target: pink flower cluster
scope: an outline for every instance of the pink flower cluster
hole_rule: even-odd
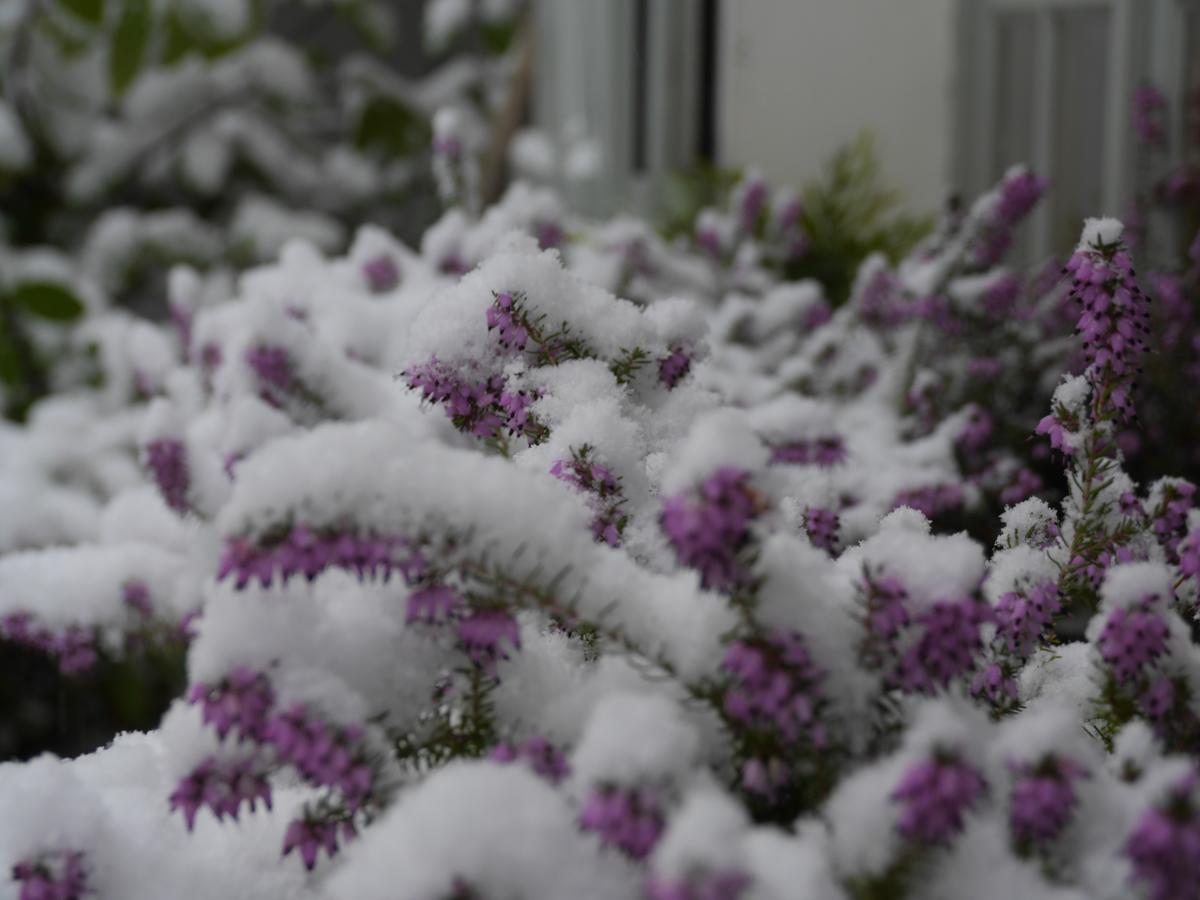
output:
[[[507,648],[519,649],[521,645],[519,625],[510,611],[500,608],[481,608],[472,610],[457,623],[457,635],[460,646],[474,664],[489,672],[494,672],[497,661],[507,658]]]
[[[13,866],[11,872],[13,881],[20,885],[19,900],[80,900],[94,892],[88,888],[83,852],[59,850],[43,853],[34,859],[20,861]]]
[[[201,705],[203,722],[213,727],[222,740],[231,732],[237,733],[240,740],[262,740],[267,715],[275,704],[275,694],[270,682],[264,674],[245,666],[237,666],[221,681],[211,686],[201,682],[194,685],[188,693],[188,702]]]
[[[580,815],[579,824],[584,830],[596,832],[604,844],[620,849],[634,859],[643,859],[653,850],[661,836],[665,826],[664,818],[654,793],[648,789],[629,789],[609,786],[594,789],[589,796]]]
[[[359,578],[382,576],[386,581],[396,571],[410,582],[424,572],[425,562],[419,551],[404,537],[358,535],[347,532],[317,532],[303,526],[295,526],[281,536],[258,542],[237,535],[228,539],[218,572],[218,580],[234,575],[236,588],[240,590],[256,578],[264,588],[278,578],[285,584],[292,576],[302,576],[311,581],[328,568],[340,568],[355,572]]]
[[[763,500],[751,489],[749,472],[733,467],[722,467],[710,475],[695,493],[688,491],[667,499],[663,505],[660,523],[674,549],[679,562],[698,571],[704,587],[722,591],[730,591],[745,585],[749,572],[740,557],[751,541],[750,525],[762,510]]]
[[[962,829],[965,816],[980,800],[987,788],[981,773],[966,763],[951,756],[937,755],[918,762],[908,769],[891,795],[891,800],[904,804],[897,825],[899,832],[911,841],[926,845],[945,845]]]

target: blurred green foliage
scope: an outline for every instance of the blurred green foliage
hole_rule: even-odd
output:
[[[783,274],[790,279],[812,278],[822,283],[831,302],[836,306],[847,300],[860,264],[873,253],[883,253],[894,264],[934,228],[935,215],[913,215],[904,211],[901,192],[886,185],[873,136],[865,131],[833,153],[820,176],[806,184],[801,193],[804,208],[800,220],[810,242],[803,258],[788,264]],[[721,205],[742,174],[739,170],[705,167],[673,175],[667,190],[663,232],[667,238],[691,234],[696,216],[704,207]]]

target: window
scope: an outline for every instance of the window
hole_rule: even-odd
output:
[[[1033,217],[1018,253],[1027,261],[1069,248],[1077,236],[1079,219],[1088,215],[1127,216],[1139,181],[1137,151],[1132,134],[1132,96],[1139,83],[1149,79],[1166,94],[1175,131],[1182,119],[1189,9],[1183,0],[964,0],[960,4],[955,154],[955,187],[969,197],[993,184],[1011,164],[1024,163],[1051,179],[1053,189]],[[1175,134],[1174,147],[1178,152],[1180,136]]]

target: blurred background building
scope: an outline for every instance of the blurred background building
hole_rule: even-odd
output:
[[[1200,7],[1190,0],[673,0],[542,0],[536,11],[538,71],[533,107],[535,122],[550,134],[587,133],[602,145],[603,167],[589,187],[576,189],[575,202],[597,213],[609,213],[633,200],[645,206],[660,202],[664,172],[706,161],[725,167],[758,165],[772,181],[802,185],[832,153],[865,128],[874,135],[886,175],[916,211],[935,211],[953,196],[974,196],[1016,163],[1027,163],[1055,185],[1024,237],[1026,254],[1040,255],[1071,240],[1082,215],[1125,212],[1138,185],[1132,99],[1139,84],[1153,82],[1167,98],[1168,152],[1182,153],[1189,89],[1200,83]]]

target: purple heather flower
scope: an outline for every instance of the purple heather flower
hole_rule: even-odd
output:
[[[981,647],[980,630],[982,624],[990,619],[990,607],[972,598],[965,598],[955,602],[937,602],[916,617],[914,624],[924,629],[922,635],[901,657],[893,677],[898,686],[909,692],[929,692],[948,685],[952,678],[970,671],[974,666],[976,654]]]
[[[1053,449],[1061,452],[1066,455],[1072,455],[1073,449],[1068,437],[1068,432],[1056,415],[1051,414],[1042,418],[1037,425],[1035,433],[1048,435]]]
[[[261,382],[264,390],[268,392],[276,390],[285,392],[291,389],[295,380],[294,367],[288,351],[283,347],[264,344],[257,344],[247,349],[244,357],[247,364]]]
[[[752,879],[743,872],[736,870],[713,870],[678,879],[668,879],[657,876],[651,876],[646,885],[646,893],[648,900],[738,900],[752,883]]]
[[[1195,493],[1195,486],[1189,482],[1176,479],[1165,485],[1160,502],[1151,515],[1151,527],[1158,543],[1163,547],[1169,561],[1173,563],[1179,562],[1178,550],[1179,544],[1185,533],[1188,513],[1192,506]]]
[[[1026,592],[1009,592],[1002,595],[997,602],[994,614],[997,628],[997,636],[1008,652],[1023,658],[1029,655],[1048,624],[1061,607],[1056,584],[1050,580],[1035,585]]]
[[[1029,212],[1041,197],[1047,186],[1047,181],[1020,167],[1006,175],[999,186],[997,199],[981,234],[967,251],[967,258],[972,266],[979,269],[989,268],[999,262],[1011,246],[1013,229]]]
[[[265,674],[245,666],[237,666],[221,681],[212,686],[199,682],[189,691],[188,702],[201,704],[203,722],[214,726],[219,738],[223,740],[230,731],[236,731],[240,739],[261,740],[268,716],[275,702],[274,690]]]
[[[659,361],[659,381],[669,389],[674,389],[689,373],[691,365],[691,356],[681,347],[673,347],[668,355]]]
[[[981,799],[987,785],[979,772],[964,762],[952,758],[936,757],[920,761],[907,770],[891,796],[892,800],[903,804],[897,827],[906,838],[919,843],[931,845],[944,845],[962,829],[965,814]]]
[[[415,590],[408,597],[406,612],[406,623],[420,622],[434,624],[445,621],[464,609],[466,601],[453,589],[444,585],[430,585]]]
[[[591,526],[594,538],[613,546],[620,546],[626,516],[621,508],[625,502],[619,480],[607,466],[589,459],[590,447],[585,446],[582,450],[572,449],[572,458],[568,460],[558,460],[551,466],[550,475],[589,495],[588,501],[595,513]]]
[[[1196,792],[1197,772],[1193,770],[1172,788],[1165,802],[1143,812],[1125,846],[1125,852],[1133,863],[1133,880],[1147,886],[1151,900],[1195,900],[1200,882],[1200,817],[1198,813]]]
[[[983,448],[992,436],[994,428],[992,417],[989,412],[981,407],[972,406],[968,420],[956,437],[956,444],[966,452],[976,452]]]
[[[149,591],[145,583],[139,580],[130,580],[123,585],[122,590],[123,602],[143,619],[148,619],[153,615],[153,610],[149,595]]]
[[[1138,699],[1139,708],[1145,717],[1153,721],[1161,721],[1172,711],[1176,702],[1176,689],[1172,679],[1164,676],[1154,679]]]
[[[826,738],[824,728],[816,716],[821,699],[819,687],[823,674],[813,662],[802,635],[794,632],[776,632],[763,639],[737,640],[729,645],[721,666],[735,677],[724,697],[723,708],[729,717],[754,730],[777,733],[790,744],[803,739],[815,747],[823,747]]]
[[[1018,848],[1044,848],[1061,834],[1073,813],[1076,801],[1074,781],[1087,776],[1087,771],[1073,760],[1057,757],[1050,757],[1037,766],[1027,765],[1016,767],[1017,776],[1011,791],[1009,817],[1011,830]]]
[[[190,832],[193,828],[196,816],[200,809],[207,806],[219,821],[228,815],[236,820],[242,803],[248,803],[252,812],[260,799],[269,810],[271,806],[271,790],[264,772],[260,768],[257,759],[252,755],[239,760],[218,762],[214,757],[207,758],[179,782],[169,798],[169,806],[172,811],[180,809]]]
[[[0,635],[13,642],[41,652],[55,659],[61,672],[68,675],[76,674],[91,668],[98,660],[95,636],[91,630],[78,625],[67,626],[63,631],[56,633],[48,628],[35,625],[29,613],[17,612],[0,618]]]
[[[963,502],[962,486],[954,482],[945,482],[924,487],[902,491],[898,494],[893,502],[892,508],[907,507],[918,510],[931,519],[960,507]]]
[[[1200,529],[1196,529],[1189,532],[1177,547],[1179,559],[1179,570],[1184,576],[1195,577],[1200,575]]]
[[[866,584],[867,627],[872,637],[888,642],[892,641],[910,621],[906,604],[908,594],[902,583],[896,578],[890,576],[877,580],[868,580]]]
[[[320,851],[324,850],[330,859],[339,851],[337,823],[307,816],[291,821],[285,834],[282,852],[284,857],[297,850],[306,868],[311,871],[314,867]],[[346,836],[350,837],[354,833],[352,827],[347,822],[343,829]]]
[[[21,885],[19,900],[82,900],[86,896],[94,893],[87,885],[87,875],[83,853],[78,851],[58,850],[41,853],[33,858],[20,861],[11,868],[12,880]]]
[[[458,623],[457,634],[461,647],[472,661],[486,670],[493,670],[497,661],[508,657],[503,644],[513,649],[519,649],[521,645],[520,632],[517,622],[506,609],[475,609]]]
[[[783,464],[811,464],[823,467],[832,467],[845,461],[847,454],[843,437],[838,434],[830,434],[811,440],[798,440],[771,446],[771,462]]]
[[[296,704],[286,711],[271,716],[263,728],[261,740],[273,746],[280,759],[292,765],[311,785],[336,788],[341,792],[343,803],[352,810],[357,809],[367,798],[373,787],[374,775],[367,761],[362,743],[364,734],[360,727],[331,725],[318,717],[302,704]]]
[[[804,528],[807,535],[814,546],[827,550],[831,553],[835,552],[836,548],[839,525],[839,518],[836,513],[828,509],[820,507],[808,507],[804,514]]]
[[[999,663],[994,662],[977,672],[972,680],[971,689],[972,694],[1002,708],[1009,706],[1018,696],[1018,687],[1015,680],[1007,674],[1004,666]]]
[[[1082,311],[1076,327],[1083,340],[1085,359],[1095,389],[1093,393],[1094,413],[1099,418],[1111,411],[1126,419],[1133,417],[1132,390],[1137,360],[1146,346],[1141,336],[1149,332],[1148,298],[1141,292],[1134,278],[1132,260],[1119,242],[1111,246],[1095,246],[1077,250],[1064,269],[1072,278],[1070,297],[1081,305]]]
[[[736,555],[750,542],[750,523],[760,513],[762,501],[749,485],[749,473],[733,467],[722,467],[709,476],[701,486],[697,496],[689,491],[667,499],[663,505],[660,522],[681,563],[699,571],[702,583],[706,588],[725,591],[732,590],[744,582],[748,574]]]
[[[147,467],[151,470],[163,499],[170,508],[182,515],[189,511],[189,505],[187,497],[190,481],[185,447],[181,440],[170,438],[160,438],[149,442],[144,449],[144,457]]]
[[[518,745],[503,743],[497,745],[489,754],[489,759],[501,763],[526,762],[534,772],[553,784],[560,784],[570,773],[570,767],[563,752],[557,748],[543,737],[535,736]]]
[[[379,574],[386,580],[396,571],[411,583],[422,575],[425,568],[424,557],[405,539],[400,537],[355,535],[348,533],[320,534],[300,525],[268,545],[259,545],[244,537],[236,536],[228,539],[217,576],[219,580],[234,574],[236,588],[240,590],[256,578],[266,588],[277,576],[284,584],[290,577],[302,575],[311,581],[328,568],[340,568],[354,571],[360,579]]]
[[[488,331],[497,330],[501,344],[519,351],[524,349],[529,338],[529,331],[523,323],[524,315],[517,301],[511,292],[501,292],[494,295],[494,302],[486,311]]]
[[[647,789],[634,790],[615,787],[593,789],[578,820],[584,830],[597,832],[604,844],[616,847],[635,859],[643,859],[654,849],[664,829],[664,819],[654,794]]]
[[[752,234],[756,231],[759,220],[768,200],[768,191],[766,183],[760,178],[755,175],[743,181],[739,188],[739,219],[742,230],[746,233]]]
[[[1118,683],[1125,684],[1138,677],[1146,666],[1156,658],[1166,652],[1167,626],[1159,614],[1147,608],[1129,610],[1117,609],[1110,614],[1098,640],[1101,655],[1112,671]]]
[[[382,293],[393,290],[400,281],[400,270],[391,254],[382,253],[373,257],[364,263],[362,270],[370,290],[374,293]]]
[[[1006,506],[1014,505],[1036,494],[1043,486],[1043,482],[1040,476],[1027,467],[1021,467],[1016,471],[1011,480],[1000,492],[1000,500]]]
[[[534,231],[540,249],[544,250],[561,247],[566,237],[565,231],[557,221],[551,220],[542,220],[536,223]]]

